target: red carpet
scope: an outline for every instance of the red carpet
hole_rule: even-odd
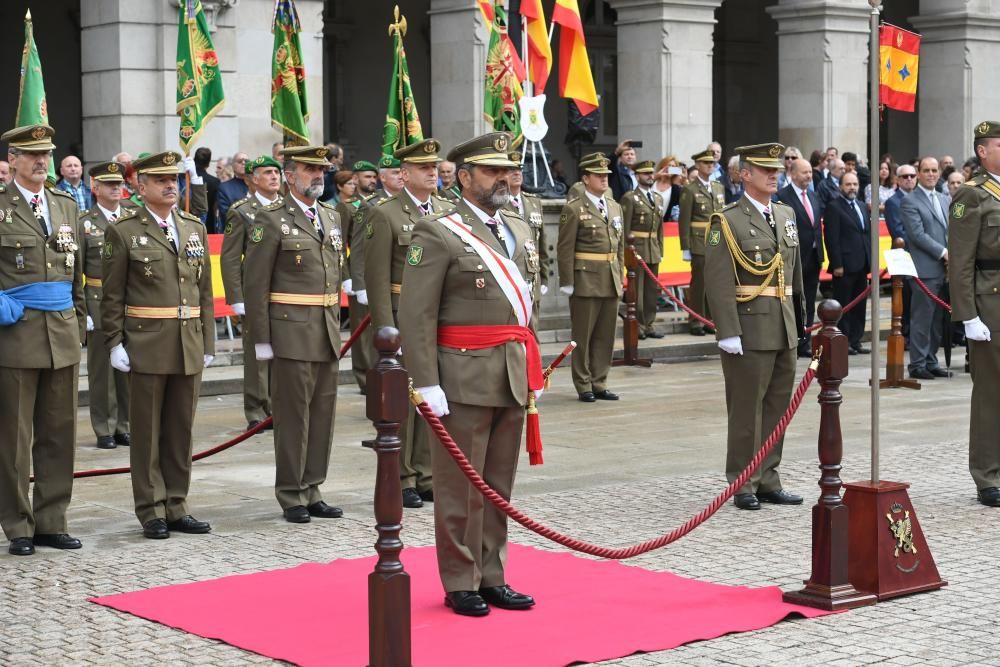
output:
[[[827,612],[784,604],[778,587],[753,589],[708,583],[605,561],[598,561],[511,544],[507,572],[511,585],[535,596],[538,603],[533,610],[519,612],[495,610],[486,618],[461,618],[444,608],[433,547],[404,549],[403,561],[411,577],[413,662],[416,667],[554,666],[611,659],[638,652],[669,649],[689,642],[771,626],[792,613],[814,618]],[[367,662],[367,579],[375,560],[374,556],[176,585],[92,599],[90,601],[277,659],[304,665],[364,666]]]

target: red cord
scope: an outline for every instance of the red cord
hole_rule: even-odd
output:
[[[946,302],[931,292],[927,285],[917,276],[912,276],[913,279],[927,296],[935,303],[950,313],[952,312],[951,306]]]

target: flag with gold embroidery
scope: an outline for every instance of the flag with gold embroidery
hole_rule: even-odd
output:
[[[293,0],[276,0],[272,25],[273,43],[271,91],[271,119],[273,128],[283,133],[287,143],[309,145],[308,127],[309,113],[306,92],[306,79],[299,36],[301,26]]]
[[[176,67],[177,74],[176,112],[180,117],[179,138],[181,147],[186,155],[202,133],[205,126],[224,106],[224,97],[219,60],[210,33],[200,0],[180,0]]]
[[[879,33],[880,71],[880,104],[890,108],[913,113],[915,107],[918,79],[920,35],[905,30],[889,24],[881,24]]]
[[[520,120],[519,100],[524,96],[513,55],[513,47],[507,33],[507,18],[505,9],[499,0],[494,8],[494,17],[486,59],[484,83],[485,87],[484,102],[484,116],[494,130],[508,132],[513,138],[512,146],[517,147],[523,139]]]
[[[390,82],[386,119],[383,132],[382,152],[383,156],[391,156],[397,149],[423,141],[422,129],[412,91],[403,40],[407,29],[406,18],[400,14],[398,6],[394,6],[394,22],[389,25],[388,30],[393,39],[393,70]]]
[[[49,124],[49,119],[47,111],[47,103],[40,59],[33,34],[33,27],[30,10],[25,15],[25,37],[21,63],[19,96],[15,122],[15,127],[20,127],[37,124]],[[54,160],[50,159],[48,179],[49,183],[54,185],[56,181],[54,165]]]

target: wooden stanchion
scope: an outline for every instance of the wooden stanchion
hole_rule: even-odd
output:
[[[904,359],[905,340],[902,334],[903,294],[903,276],[893,276],[892,281],[891,304],[891,332],[887,341],[886,379],[880,381],[880,388],[895,388],[900,387],[920,390],[921,386],[917,380],[904,377],[905,366]],[[901,238],[896,238],[893,243],[893,248],[900,249],[905,247],[905,241]]]
[[[639,324],[636,314],[636,307],[638,295],[638,268],[639,264],[635,247],[635,236],[630,234],[626,237],[625,254],[625,263],[627,282],[625,290],[625,312],[623,328],[623,357],[612,361],[612,366],[635,366],[650,367],[653,360],[646,358],[640,358],[638,351],[638,340]]]
[[[821,496],[812,510],[812,573],[804,588],[782,595],[786,602],[829,610],[842,610],[873,604],[876,600],[874,595],[857,591],[848,579],[848,507],[842,503],[840,493],[842,483],[840,475],[843,446],[839,410],[843,399],[839,388],[843,379],[848,373],[848,338],[835,326],[842,314],[842,306],[834,300],[825,300],[818,305],[818,314],[823,326],[812,339],[813,352],[822,347],[817,377],[822,388],[818,400],[821,410],[818,446]]]
[[[375,547],[379,559],[368,579],[369,642],[369,667],[411,667],[411,629],[410,580],[400,560],[403,544],[400,538],[402,514],[402,502],[400,478],[400,423],[407,418],[408,400],[408,373],[397,361],[396,354],[400,347],[399,331],[390,327],[383,327],[376,334],[373,340],[379,356],[377,364],[367,372],[366,414],[377,430],[376,440],[365,444],[374,448],[377,455],[377,468],[374,497],[374,511],[378,536]]]

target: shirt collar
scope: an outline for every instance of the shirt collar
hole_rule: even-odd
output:
[[[311,208],[316,213],[316,204],[313,204],[311,207],[306,204],[294,196],[290,190],[289,196],[300,208],[304,213]]]
[[[590,191],[585,189],[584,192],[589,200],[600,210],[602,206],[598,202],[604,199],[600,197],[593,195]],[[606,211],[607,207],[605,202],[604,207]]]
[[[986,172],[989,173],[992,178],[997,181],[1000,182],[1000,174],[996,174],[992,172]]]
[[[44,205],[46,198],[44,192],[44,186],[37,192],[33,192],[26,189],[19,183],[14,178],[13,182],[29,204],[33,197],[40,194],[43,203]]]
[[[269,200],[265,197],[258,191],[254,191],[254,195],[256,198],[262,205],[267,206],[272,204],[277,200],[277,196],[273,199]]]
[[[491,216],[469,200],[463,197],[464,203],[470,208],[480,221],[486,224],[488,220],[500,221],[499,210],[495,215]]]
[[[924,192],[928,197],[933,197],[933,196],[936,191],[927,188],[922,185],[923,184],[918,183],[918,188]]]
[[[711,180],[705,180],[701,178],[700,174],[696,174],[696,176],[697,180],[701,183],[704,188],[709,189],[710,189],[711,185]]]
[[[763,217],[764,210],[770,206],[770,202],[766,205],[762,204],[755,199],[744,193],[744,198],[750,202],[757,210]]]
[[[113,215],[120,218],[121,210],[120,205],[114,212],[105,208],[98,203],[96,205],[101,212],[105,217],[107,219]]]
[[[147,207],[150,214],[158,224],[161,223],[165,223],[173,228],[175,226],[172,214],[172,210],[166,218],[161,219],[160,217]]]
[[[431,204],[431,200],[430,196],[425,202],[420,202],[408,189],[404,187],[404,190],[410,198],[418,207],[422,207]]]
[[[798,187],[793,181],[789,179],[788,183],[791,185],[793,189],[796,194],[797,198],[801,199],[803,194],[806,190]]]

